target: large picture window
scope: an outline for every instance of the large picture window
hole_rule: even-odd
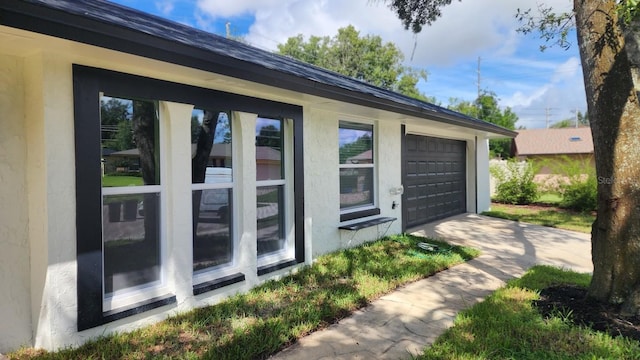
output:
[[[100,97],[101,147],[103,156],[102,177],[102,195],[103,213],[102,230],[103,252],[103,308],[109,310],[128,305],[141,297],[145,298],[153,297],[153,287],[162,284],[162,271],[161,220],[160,209],[162,189],[160,175],[160,153],[158,105],[155,101],[116,97],[107,94]]]
[[[197,277],[207,279],[212,277],[211,271],[232,263],[234,258],[233,223],[233,209],[232,138],[231,129],[230,112],[226,111],[198,109],[192,111],[191,126],[192,180],[193,218],[193,269]]]
[[[339,164],[340,186],[340,208],[342,212],[356,211],[361,209],[372,208],[375,206],[374,190],[375,186],[374,173],[373,125],[342,121],[339,123]]]
[[[286,221],[285,191],[284,132],[283,120],[258,117],[256,124],[256,163],[257,207],[257,251],[259,258],[270,254],[274,255],[286,251],[286,238],[285,225]]]
[[[245,280],[245,275],[238,270],[249,264],[236,264],[239,238],[236,234],[248,229],[235,229],[234,214],[242,213],[242,209],[234,210],[234,195],[244,187],[258,185],[259,218],[258,237],[263,240],[259,250],[257,274],[263,274],[304,261],[304,200],[286,194],[304,191],[302,109],[298,106],[74,64],[74,118],[76,206],[77,328],[81,331],[176,302],[176,292],[185,290],[174,286],[174,279],[192,276],[193,295],[198,295]],[[232,113],[273,113],[273,118],[266,119],[263,135],[255,138],[265,142],[260,154],[257,182],[234,178],[233,169],[238,160],[232,157]],[[193,105],[192,117],[175,118],[169,102]],[[175,141],[176,135],[165,132],[180,128],[180,134],[191,121],[191,143]],[[175,228],[189,222],[189,213],[193,214],[193,237],[176,236]],[[171,257],[183,256],[191,245],[194,254],[190,265]],[[169,206],[184,206],[183,193],[192,193],[192,208],[176,209]],[[278,256],[284,256],[289,262],[271,262]],[[190,189],[183,189],[188,177],[192,179]],[[167,264],[177,264],[169,274]],[[283,154],[289,145],[288,159]],[[284,163],[290,166],[288,174]]]

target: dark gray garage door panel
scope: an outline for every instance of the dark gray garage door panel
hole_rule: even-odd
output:
[[[404,164],[403,183],[405,189],[403,197],[403,215],[405,227],[411,227],[449,216],[466,212],[466,143],[461,141],[407,134],[405,138],[403,160]]]

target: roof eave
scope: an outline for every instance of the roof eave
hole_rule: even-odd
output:
[[[38,4],[15,0],[6,0],[0,3],[0,24],[11,27],[131,54],[215,73],[262,84],[331,99],[398,113],[409,116],[434,120],[452,125],[465,127],[490,134],[494,137],[515,137],[518,133],[493,124],[467,120],[461,117],[440,113],[378,97],[368,93],[354,91],[286,73],[250,62],[218,54],[199,48],[153,35],[105,21],[100,21],[77,14],[55,9]]]

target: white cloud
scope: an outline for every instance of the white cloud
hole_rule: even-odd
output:
[[[160,1],[156,1],[155,4],[157,10],[164,16],[169,16],[174,9],[175,6],[174,1],[176,0],[164,0]]]
[[[275,50],[278,44],[297,34],[323,36],[334,36],[339,28],[352,24],[363,34],[380,35],[384,41],[394,42],[403,52],[409,66],[426,69],[430,74],[427,83],[420,86],[423,91],[445,103],[451,96],[472,101],[477,93],[477,58],[482,56],[482,87],[494,91],[501,100],[501,105],[512,107],[529,127],[544,126],[545,109],[552,108],[558,114],[570,114],[569,109],[577,107],[584,111],[585,104],[579,58],[552,49],[541,55],[538,50],[539,40],[517,33],[518,23],[515,17],[517,9],[536,9],[539,0],[476,0],[456,1],[444,8],[442,18],[416,35],[404,29],[401,23],[383,1],[363,0],[198,0],[197,5],[198,25],[206,29],[211,28],[210,23],[238,16],[249,16],[255,19],[244,36],[248,42],[263,49]],[[546,4],[560,11],[569,11],[572,6],[571,0],[544,0]],[[411,57],[415,45],[415,54]]]

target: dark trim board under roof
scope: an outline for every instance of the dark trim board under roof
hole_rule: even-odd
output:
[[[16,28],[145,57],[289,90],[420,118],[424,118],[514,138],[516,132],[425,102],[421,101],[387,90],[314,66],[178,23],[117,4],[100,0],[2,0],[0,4],[0,25]]]

